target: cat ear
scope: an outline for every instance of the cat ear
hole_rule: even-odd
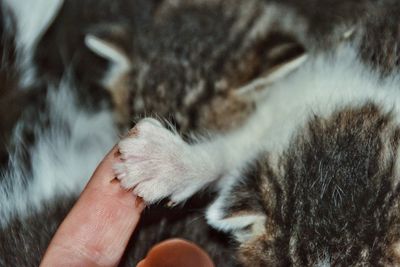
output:
[[[129,91],[130,86],[129,81],[129,75],[132,69],[132,62],[128,54],[127,50],[123,48],[123,44],[126,43],[127,32],[125,31],[123,27],[116,26],[112,27],[109,26],[100,28],[108,30],[97,31],[97,34],[89,34],[85,36],[85,45],[95,54],[109,62],[109,66],[104,76],[100,82],[103,87],[108,90],[111,95],[115,107],[116,121],[122,124],[129,120]]]
[[[132,63],[126,52],[111,41],[97,37],[96,35],[88,34],[85,38],[85,43],[88,48],[94,53],[99,56],[109,61],[110,65],[108,70],[102,81],[103,86],[109,90],[113,90],[115,86],[131,69]]]
[[[226,200],[224,196],[220,196],[209,208],[206,215],[208,223],[213,227],[219,230],[226,232],[232,233],[238,241],[243,242],[245,241],[261,235],[265,233],[265,228],[266,216],[260,213],[249,210],[235,210],[235,207],[230,205],[226,205]]]
[[[241,96],[249,94],[258,92],[263,91],[270,85],[276,82],[285,77],[294,71],[306,62],[307,58],[307,54],[303,54],[294,58],[275,67],[270,71],[261,77],[238,89],[235,93],[236,95]]]
[[[235,177],[228,181],[225,179],[223,187],[219,196],[213,204],[207,209],[206,217],[209,224],[215,228],[222,231],[232,233],[238,241],[242,242],[259,236],[265,233],[266,216],[260,200],[259,190],[256,188],[262,185],[258,184],[259,179],[252,179],[255,177],[249,176],[243,179]]]
[[[282,79],[300,67],[306,62],[307,58],[307,54],[303,50],[303,52],[292,57],[283,62],[280,62],[258,78],[254,80],[235,91],[235,95],[240,96],[246,96],[255,94],[256,97],[270,85]],[[277,53],[279,54],[288,48],[286,44],[285,46],[276,48],[276,51],[272,51],[271,53]]]

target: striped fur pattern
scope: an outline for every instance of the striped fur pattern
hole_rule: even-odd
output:
[[[398,21],[399,4],[394,0],[374,1],[214,0],[177,1],[173,0],[67,1],[47,9],[46,1],[38,0],[35,13],[44,20],[34,26],[25,20],[26,2],[3,0],[0,5],[1,27],[0,109],[11,113],[0,112],[1,145],[0,206],[0,265],[36,266],[51,236],[102,156],[117,140],[118,132],[134,125],[136,120],[148,116],[167,120],[177,138],[181,138],[191,155],[189,164],[200,166],[204,172],[182,173],[199,185],[184,195],[180,202],[207,186],[213,187],[214,194],[191,198],[184,207],[164,208],[162,202],[146,211],[143,220],[121,265],[131,266],[144,256],[151,245],[169,237],[183,237],[198,243],[208,251],[218,266],[396,266],[400,264],[399,221],[399,126]],[[305,53],[309,58],[292,68],[287,67]],[[228,239],[224,232],[232,234],[234,240]]]
[[[249,214],[266,215],[263,231],[247,228],[247,240],[239,246],[239,257],[246,266],[398,266],[400,258],[397,249],[399,237],[399,191],[396,161],[396,154],[398,150],[399,126],[394,122],[393,114],[383,112],[371,102],[359,108],[346,108],[333,114],[326,119],[316,115],[308,122],[304,130],[300,131],[280,157],[276,166],[270,159],[271,155],[262,156],[243,171],[243,180],[232,187],[224,203],[223,211],[227,218],[245,216]]]

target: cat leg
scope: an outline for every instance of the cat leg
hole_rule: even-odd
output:
[[[153,203],[163,198],[168,197],[173,201],[178,203],[186,199],[198,191],[205,185],[213,181],[219,175],[220,163],[214,161],[209,156],[210,151],[204,150],[195,145],[191,145],[185,142],[178,134],[167,129],[158,121],[154,119],[147,118],[140,121],[132,130],[129,136],[118,143],[122,161],[114,166],[117,176],[121,181],[122,187],[129,189],[133,188],[134,193],[144,198],[147,203]]]
[[[167,129],[159,122],[153,119],[145,119],[139,122],[131,132],[132,133],[118,144],[122,161],[115,166],[116,174],[123,187],[127,189],[133,189],[134,193],[142,197],[147,203],[153,203],[169,196],[173,202],[181,202],[211,183],[218,182],[217,185],[223,187],[225,182],[225,177],[232,177],[232,173],[239,172],[255,159],[262,151],[269,151],[273,154],[279,154],[279,150],[286,147],[294,130],[300,125],[306,116],[296,108],[292,109],[278,104],[281,96],[279,93],[277,97],[273,96],[260,105],[256,112],[239,128],[224,134],[216,135],[211,138],[192,144],[185,142],[178,134]]]
[[[135,194],[140,196],[149,204],[168,197],[175,203],[182,202],[209,184],[219,180],[219,196],[207,211],[207,219],[210,225],[218,229],[229,232],[234,232],[238,239],[242,240],[264,231],[263,225],[266,217],[258,212],[258,202],[253,199],[254,195],[246,195],[246,204],[228,206],[232,203],[236,203],[241,199],[234,196],[251,192],[259,193],[257,189],[260,180],[255,171],[251,172],[255,167],[245,163],[257,161],[258,155],[257,143],[260,142],[254,134],[254,130],[250,127],[245,127],[236,132],[232,132],[224,136],[220,136],[210,140],[195,144],[186,143],[178,134],[167,129],[158,121],[154,119],[147,118],[139,122],[127,138],[123,139],[119,144],[119,148],[121,155],[121,162],[116,164],[114,168],[123,188],[132,189]],[[252,229],[246,229],[249,225]],[[245,210],[240,209],[246,206]],[[240,207],[238,211],[235,207]]]
[[[147,118],[140,121],[132,130],[129,135],[118,144],[121,155],[121,161],[114,166],[117,177],[121,182],[122,187],[126,189],[133,189],[134,193],[140,196],[148,203],[153,203],[167,197],[177,203],[182,202],[209,184],[219,180],[227,175],[244,166],[249,161],[256,156],[260,148],[260,139],[263,135],[263,127],[258,126],[256,130],[252,125],[248,125],[236,131],[194,144],[187,143],[176,133],[165,128],[161,123],[154,119]]]
[[[230,174],[239,172],[250,162],[256,158],[259,153],[280,143],[278,139],[288,139],[293,128],[297,124],[289,122],[288,117],[296,119],[298,111],[279,104],[283,102],[281,98],[286,99],[288,93],[266,93],[259,102],[257,109],[242,126],[225,134],[216,135],[211,138],[191,144],[184,141],[178,134],[167,129],[159,122],[153,119],[145,119],[139,122],[133,129],[130,135],[119,143],[122,161],[114,166],[117,177],[121,182],[122,187],[130,189],[149,203],[153,203],[167,197],[177,203],[182,202],[206,186],[215,182],[219,185],[224,186],[225,177],[235,177]],[[278,69],[282,72],[289,73],[305,61],[297,58]],[[269,84],[275,79],[265,80]],[[285,90],[290,91],[290,87]],[[283,76],[281,72],[279,77]],[[277,91],[271,88],[269,90]]]

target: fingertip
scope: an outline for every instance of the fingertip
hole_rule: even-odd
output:
[[[98,166],[87,185],[72,209],[63,222],[57,231],[44,257],[44,261],[42,266],[82,266],[84,265],[75,264],[78,257],[80,262],[92,262],[91,266],[115,266],[117,265],[134,230],[135,229],[145,205],[142,199],[135,196],[132,192],[121,189],[119,182],[115,177],[112,167],[119,156],[118,148],[115,145],[112,150],[108,153]]]

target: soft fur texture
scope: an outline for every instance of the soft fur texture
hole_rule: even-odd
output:
[[[392,247],[398,242],[398,198],[397,157],[399,128],[398,79],[394,76],[383,79],[376,73],[362,66],[353,50],[345,45],[329,56],[316,56],[289,77],[268,88],[268,93],[258,103],[258,108],[242,127],[233,132],[191,145],[171,140],[160,142],[168,147],[157,147],[158,142],[163,139],[162,129],[152,128],[150,132],[144,131],[156,123],[142,120],[135,128],[133,135],[119,143],[126,170],[118,173],[124,187],[131,189],[150,203],[168,196],[175,202],[180,202],[193,194],[199,188],[218,179],[223,193],[210,208],[207,217],[210,224],[219,229],[234,232],[241,243],[241,259],[246,266],[277,266],[290,264],[312,266],[325,257],[330,264],[351,265],[399,265],[398,258]],[[260,158],[255,167],[246,166]],[[168,157],[159,158],[166,150]],[[248,174],[247,168],[257,172]]]
[[[116,172],[124,187],[131,188],[151,204],[169,198],[172,204],[187,202],[185,206],[165,209],[162,202],[146,211],[122,265],[134,265],[155,242],[172,236],[187,238],[204,247],[219,266],[395,266],[400,264],[398,194],[399,81],[398,66],[398,13],[400,6],[396,1],[292,1],[232,0],[160,1],[156,0],[84,1],[71,0],[64,3],[53,1],[50,9],[45,1],[38,1],[34,11],[21,1],[3,1],[1,7],[1,109],[11,114],[0,113],[3,145],[0,184],[0,265],[37,266],[48,241],[99,160],[117,140],[118,131],[133,125],[132,120],[145,117],[160,118],[140,120],[129,137],[119,143],[124,163],[116,166]],[[208,186],[213,193],[187,199]],[[205,223],[234,236],[234,241],[208,227]],[[28,23],[33,17],[40,17],[36,24]],[[34,12],[35,16],[25,17],[27,10]],[[205,219],[203,211],[210,202]]]

